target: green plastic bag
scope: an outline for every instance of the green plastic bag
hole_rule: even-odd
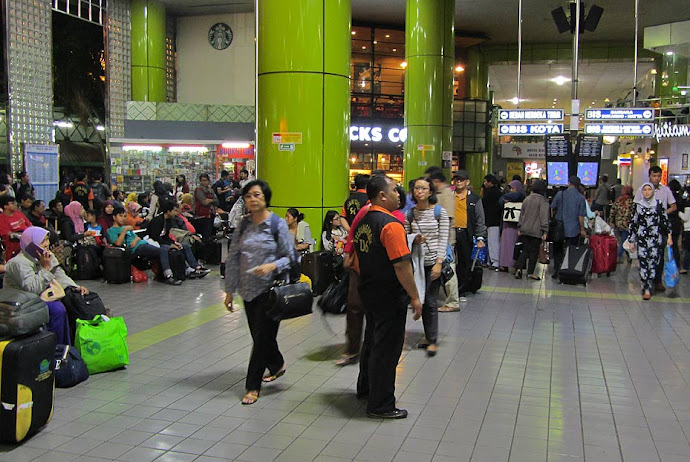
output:
[[[122,317],[115,317],[109,318],[103,315],[96,315],[93,320],[85,320],[77,319],[76,324],[75,346],[79,351],[85,363],[90,374],[109,371],[118,369],[129,364],[127,341],[127,328]]]

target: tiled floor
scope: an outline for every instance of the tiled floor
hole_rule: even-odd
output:
[[[438,355],[432,359],[413,347],[422,334],[421,322],[408,321],[406,345],[398,367],[397,390],[398,404],[411,412],[406,420],[384,421],[365,418],[363,403],[354,398],[357,366],[339,368],[331,362],[343,349],[344,319],[316,315],[283,323],[278,340],[289,366],[286,375],[263,390],[260,400],[254,406],[240,406],[251,341],[242,311],[227,315],[220,304],[223,285],[216,274],[175,288],[157,283],[117,286],[91,281],[86,285],[99,293],[114,312],[126,317],[132,346],[131,364],[126,370],[96,375],[73,389],[57,390],[54,419],[44,430],[18,447],[0,446],[1,461],[200,461],[408,461],[462,462],[466,461],[587,462],[687,462],[690,458],[690,299],[659,296],[644,304],[640,299],[636,270],[624,264],[612,278],[595,278],[586,288],[556,285],[550,278],[542,282],[518,281],[503,273],[485,273],[485,288],[459,313],[440,313],[442,335]],[[690,278],[684,277],[679,295],[690,298]]]

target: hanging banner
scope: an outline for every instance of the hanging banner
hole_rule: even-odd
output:
[[[53,199],[59,188],[59,145],[24,144],[24,161],[25,169],[29,175],[31,183],[35,190],[35,198],[44,201],[47,205],[49,201]]]

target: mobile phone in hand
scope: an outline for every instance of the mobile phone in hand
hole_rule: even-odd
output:
[[[42,254],[44,253],[44,249],[32,242],[27,245],[27,246],[25,250],[27,254],[28,254],[34,258],[39,259]]]

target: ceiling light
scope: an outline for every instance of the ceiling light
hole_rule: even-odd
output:
[[[356,31],[352,30],[354,31],[351,31],[351,35],[356,35]]]
[[[366,50],[366,46],[362,46],[362,49],[365,50]]]
[[[170,146],[167,150],[172,153],[204,153],[208,152],[208,148],[201,146]]]
[[[458,65],[455,67],[455,71],[458,72],[463,72],[465,70],[463,66],[462,65]]]
[[[392,51],[395,52],[398,50],[395,48],[393,48]]]
[[[54,121],[52,126],[56,126],[62,128],[73,128],[74,126],[75,125],[71,122],[67,121]]]
[[[512,103],[517,105],[521,100],[516,97],[513,98],[509,100]]]
[[[250,148],[251,144],[248,142],[225,142],[220,145],[224,148],[229,149],[245,149]]]
[[[667,56],[671,56],[675,54],[674,53],[673,51],[667,51],[666,54]]]
[[[375,45],[378,43],[375,39],[373,42],[374,46]]]
[[[386,33],[385,38],[390,38],[390,36],[391,35],[387,34]]]
[[[650,72],[651,75],[656,75],[657,73],[657,69],[651,69]]]
[[[142,151],[155,152],[159,152],[163,150],[162,146],[152,145],[123,145],[121,149],[124,151]]]
[[[570,78],[562,76],[558,76],[550,80],[560,86],[565,84],[566,82],[570,81]]]
[[[404,69],[407,67],[408,63],[405,61],[404,61],[400,63],[400,67]]]
[[[680,96],[685,96],[687,95],[687,91],[685,90],[681,90],[680,94],[682,95]]]
[[[105,131],[105,127],[102,125],[98,125],[95,127],[97,131]]]

